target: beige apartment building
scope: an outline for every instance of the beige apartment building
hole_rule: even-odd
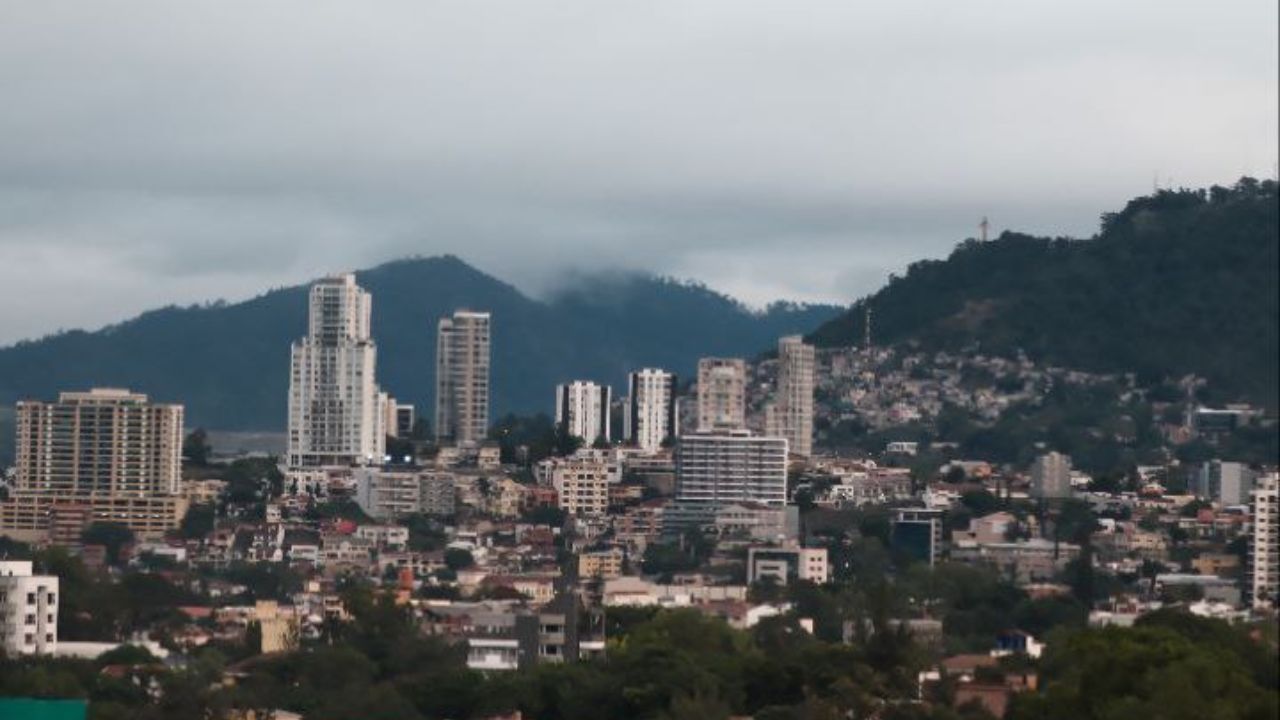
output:
[[[551,482],[558,494],[559,507],[572,515],[603,517],[607,514],[610,484],[608,467],[605,463],[590,459],[568,458],[557,462],[551,472]]]
[[[436,437],[441,444],[451,443],[464,447],[475,447],[485,440],[488,431],[489,413],[491,345],[491,317],[489,313],[458,310],[450,317],[439,319],[437,348]]]
[[[739,358],[701,358],[698,363],[697,390],[698,432],[720,430],[743,429],[745,425],[746,362]]]
[[[790,452],[805,457],[812,456],[814,412],[814,394],[816,353],[814,347],[805,343],[800,335],[781,337],[778,346],[779,365],[776,394],[773,402],[766,410],[767,435],[784,437],[788,440]]]
[[[181,491],[181,450],[183,439],[183,406],[153,403],[145,395],[120,389],[98,388],[85,392],[63,392],[57,402],[23,401],[17,404],[16,483],[10,499],[0,504],[0,533],[25,540],[48,540],[55,516],[65,518],[79,514],[89,521],[109,521],[124,524],[141,537],[154,537],[179,524],[188,504]],[[75,534],[60,523],[58,536],[65,538]],[[59,513],[58,509],[70,506],[79,513]]]

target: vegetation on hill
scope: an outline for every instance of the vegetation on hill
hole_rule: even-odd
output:
[[[875,342],[914,341],[927,348],[954,349],[977,345],[984,353],[1013,355],[1021,350],[1034,360],[1098,372],[1135,372],[1144,385],[1193,373],[1209,380],[1209,396],[1216,401],[1246,400],[1275,409],[1280,386],[1276,357],[1280,357],[1280,233],[1276,181],[1245,178],[1229,188],[1215,186],[1207,190],[1164,190],[1130,201],[1122,211],[1103,215],[1100,232],[1088,240],[1036,237],[1008,232],[989,242],[966,240],[945,260],[924,260],[810,335],[821,346],[848,346],[862,343],[866,308],[872,308]]]

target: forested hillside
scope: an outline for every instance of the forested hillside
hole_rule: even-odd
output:
[[[1136,372],[1144,382],[1194,373],[1209,380],[1208,397],[1215,401],[1245,400],[1277,407],[1280,309],[1280,231],[1277,224],[1277,182],[1244,178],[1231,188],[1165,191],[1130,201],[1120,212],[1103,215],[1100,232],[1089,240],[1035,237],[1008,232],[989,242],[965,241],[945,260],[922,261],[812,334],[812,339],[826,347],[861,344],[866,307],[872,308],[875,342],[914,340],[929,348],[956,348],[975,344],[992,355],[1023,351],[1036,360],[1092,371]]]

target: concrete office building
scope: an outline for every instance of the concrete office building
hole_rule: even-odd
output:
[[[59,597],[59,578],[52,576],[34,575],[32,561],[18,561],[0,560],[0,654],[12,657],[23,655],[54,654],[57,647],[57,621]]]
[[[1069,498],[1072,494],[1071,481],[1072,464],[1069,456],[1054,451],[1037,457],[1032,468],[1032,480],[1031,495],[1036,498],[1049,500]]]
[[[1193,492],[1200,498],[1226,506],[1245,505],[1250,502],[1250,496],[1254,483],[1254,472],[1243,463],[1212,460],[1201,465],[1195,478],[1194,488]]]
[[[627,406],[624,416],[624,437],[645,452],[656,452],[666,439],[679,434],[677,409],[675,397],[677,378],[674,374],[658,369],[644,369],[629,374]]]
[[[932,566],[941,558],[943,549],[944,511],[938,509],[916,508],[900,508],[896,512],[891,528],[891,545],[910,554],[918,560],[925,562]]]
[[[1252,606],[1256,608],[1276,608],[1280,603],[1280,487],[1280,475],[1273,473],[1260,478],[1252,493],[1251,516],[1251,527],[1249,537],[1249,562],[1246,586]]]
[[[436,438],[442,444],[447,442],[463,447],[477,447],[487,436],[489,420],[491,349],[491,317],[489,313],[458,310],[451,317],[441,318],[438,324],[436,398]]]
[[[813,346],[804,343],[801,335],[782,337],[778,343],[779,366],[775,398],[766,410],[766,430],[768,434],[784,437],[788,440],[790,452],[805,457],[811,456],[813,447],[814,397],[816,354]]]
[[[183,406],[151,403],[147,396],[126,390],[97,388],[86,392],[62,392],[57,402],[25,401],[17,403],[16,468],[14,491],[0,506],[0,533],[31,541],[49,539],[52,517],[120,522],[141,536],[154,537],[179,524],[187,504],[180,492]],[[60,538],[74,535],[74,529],[60,527]],[[58,513],[63,506],[74,506],[76,513]]]
[[[701,358],[698,364],[697,389],[698,432],[743,429],[745,425],[746,364],[744,360],[737,358]]]
[[[606,441],[611,439],[610,413],[611,389],[593,382],[585,381],[575,381],[558,385],[556,389],[555,419],[558,426],[569,435],[580,438],[589,446],[602,437]]]
[[[413,467],[370,467],[357,469],[353,474],[354,488],[353,499],[367,515],[381,521],[390,521],[410,514],[421,513],[436,516],[450,516],[456,511],[456,489],[454,475],[433,470]]]
[[[376,347],[370,335],[371,296],[356,284],[354,274],[342,274],[320,280],[311,286],[307,336],[292,344],[288,418],[287,460],[290,468],[355,465],[381,462],[384,456],[388,397],[380,392],[375,379]]]
[[[773,578],[779,586],[798,580],[808,581],[817,584],[825,584],[829,578],[828,554],[826,548],[804,548],[793,545],[779,546],[755,546],[748,549],[747,573],[748,584],[753,584],[765,578]]]
[[[746,502],[778,507],[786,505],[788,442],[783,438],[757,436],[741,430],[724,433],[701,433],[685,435],[678,440],[675,453],[676,495],[678,503],[685,506],[704,506],[715,508],[725,504]]]

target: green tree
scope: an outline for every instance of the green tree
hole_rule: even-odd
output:
[[[116,522],[101,521],[93,523],[86,527],[81,536],[81,542],[87,545],[100,545],[105,547],[108,561],[112,564],[117,564],[121,562],[121,550],[134,542],[134,534],[127,526]]]

